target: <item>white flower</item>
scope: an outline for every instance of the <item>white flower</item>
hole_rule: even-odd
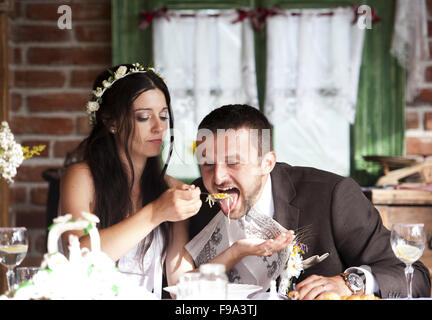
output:
[[[88,114],[98,111],[99,107],[100,107],[98,102],[94,101],[89,101],[87,104],[87,113],[90,113]]]
[[[284,275],[288,278],[299,277],[303,269],[303,267],[302,258],[300,254],[296,253],[293,252],[290,256],[287,263],[286,267],[283,272],[284,272]]]
[[[15,142],[14,136],[10,130],[7,121],[2,121],[0,128],[0,173],[3,178],[9,182],[13,182],[13,178],[17,172],[17,168],[20,166],[24,159],[24,157],[21,145]]]
[[[125,75],[127,71],[127,67],[125,66],[120,66],[115,72],[114,77],[116,80],[121,78]]]
[[[105,79],[102,83],[103,87],[106,88],[110,88],[112,84],[112,83],[106,80]]]
[[[102,96],[103,92],[103,88],[101,87],[97,87],[97,89],[95,90],[93,90],[93,95],[99,98],[100,97]]]

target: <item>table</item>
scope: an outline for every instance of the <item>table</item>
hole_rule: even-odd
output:
[[[432,192],[420,190],[405,190],[387,189],[381,188],[377,189],[373,188],[364,189],[365,195],[369,198],[379,212],[385,227],[390,230],[393,223],[424,223],[427,236],[427,243],[426,248],[420,261],[422,261],[432,275]]]

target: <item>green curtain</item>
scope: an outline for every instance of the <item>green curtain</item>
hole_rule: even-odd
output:
[[[140,0],[111,0],[112,32],[112,61],[113,65],[139,62],[145,65],[152,65],[152,47],[151,26],[144,30],[138,28],[140,21],[140,12],[151,9],[150,1]]]
[[[404,69],[399,66],[395,58],[389,54],[393,32],[395,8],[395,0],[375,0],[366,2],[371,6],[376,9],[381,20],[379,23],[373,25],[373,29],[366,32],[360,78],[355,123],[351,128],[351,176],[362,185],[373,185],[379,176],[383,174],[382,169],[379,164],[364,161],[363,156],[368,155],[375,155],[396,156],[405,154],[405,100],[406,74]]]
[[[326,0],[227,0],[223,1],[213,0],[112,0],[112,48],[113,64],[130,63],[139,61],[145,64],[152,64],[152,51],[151,26],[145,30],[138,29],[141,11],[162,7],[166,5],[169,9],[196,9],[213,8],[217,9],[242,7],[246,8],[271,7],[277,4],[283,9],[294,8],[317,8],[343,6],[349,6],[357,3],[366,4],[375,9],[381,21],[373,25],[371,30],[366,30],[359,85],[357,109],[355,123],[351,126],[350,135],[351,160],[350,158],[351,176],[362,185],[373,185],[382,172],[379,165],[364,161],[363,156],[368,155],[403,155],[405,150],[405,72],[390,54],[390,47],[393,31],[395,4],[395,0],[372,0],[362,1],[348,0],[344,1]],[[260,108],[263,109],[265,92],[266,48],[265,28],[255,34],[255,47],[258,93]]]

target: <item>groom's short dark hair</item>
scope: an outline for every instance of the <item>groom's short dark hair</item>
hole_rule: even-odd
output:
[[[251,106],[244,104],[232,104],[228,105],[225,105],[215,109],[205,116],[199,125],[197,130],[203,129],[207,129],[215,133],[216,133],[218,129],[238,129],[243,127],[251,129],[258,129],[261,134],[266,129],[270,134],[270,147],[273,151],[273,139],[272,126],[264,114],[259,110]]]

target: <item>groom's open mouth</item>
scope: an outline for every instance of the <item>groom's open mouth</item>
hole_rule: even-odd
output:
[[[225,214],[227,214],[234,210],[236,207],[240,193],[239,189],[238,189],[234,187],[225,187],[223,188],[217,188],[218,192],[221,193],[225,193],[229,195],[230,196],[226,199],[219,201],[219,204],[222,210]]]

